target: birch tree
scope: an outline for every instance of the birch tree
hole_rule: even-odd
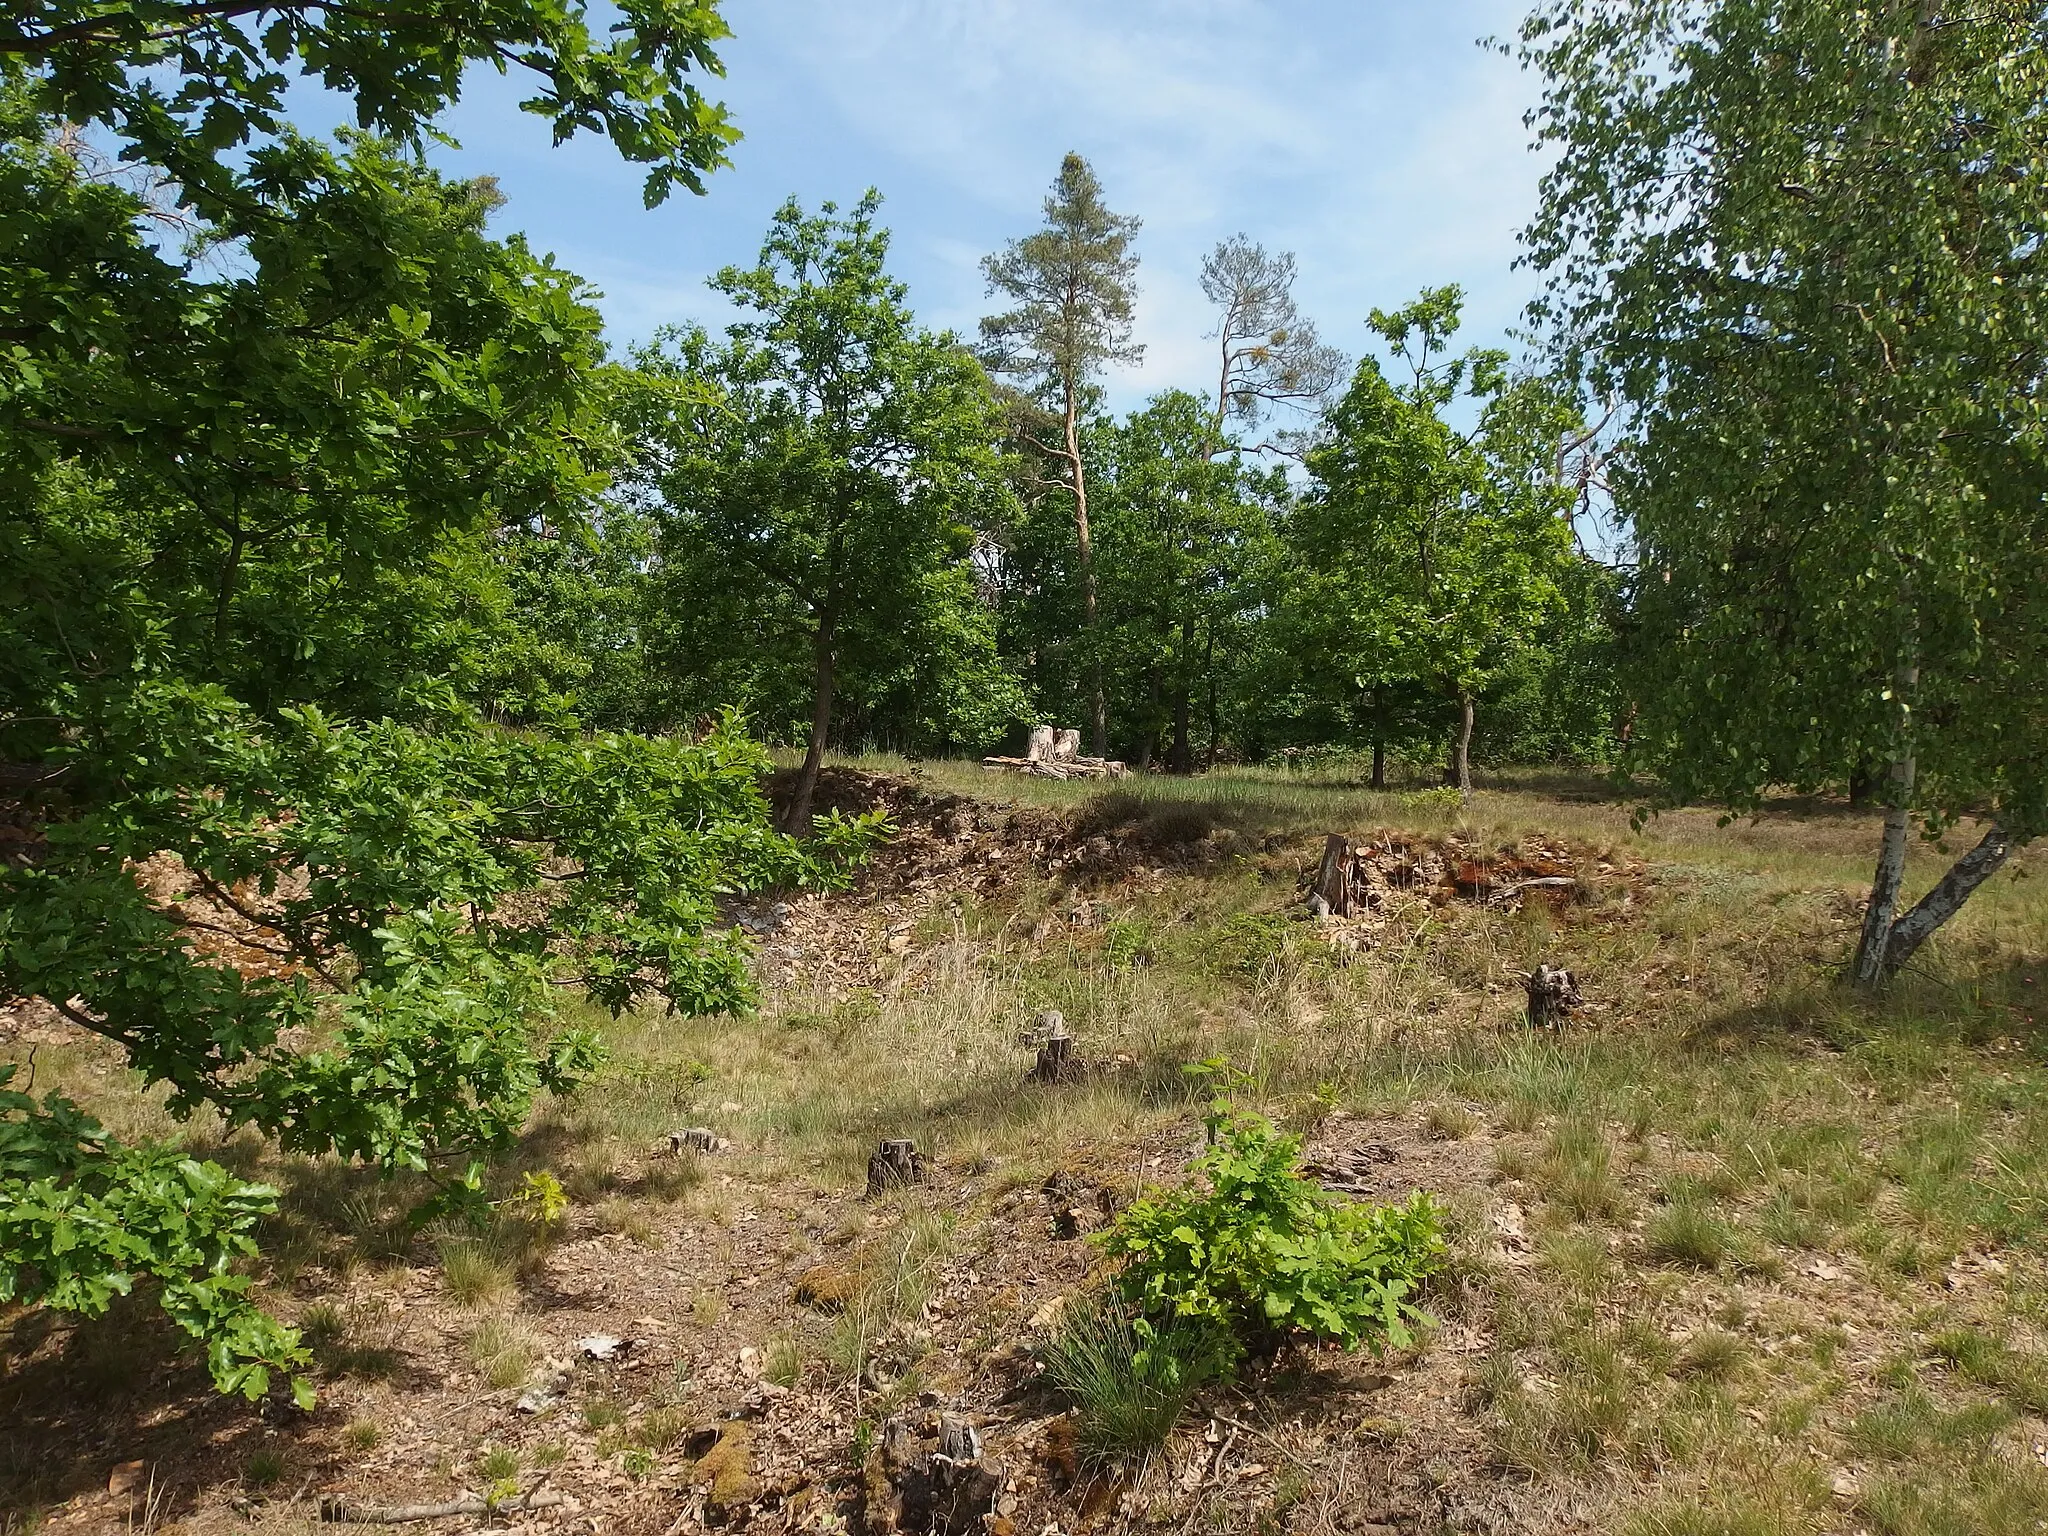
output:
[[[1676,802],[1711,797],[1741,811],[1778,786],[1814,791],[1878,761],[1887,816],[1851,975],[1864,986],[1885,981],[2048,817],[2048,425],[2042,413],[2048,333],[2048,12],[2035,0],[1892,0],[1852,5],[1840,0],[1566,0],[1542,6],[1523,27],[1523,57],[1546,84],[1532,123],[1557,156],[1526,244],[1550,284],[1538,311],[1566,359],[1628,406],[1634,427],[1611,481],[1642,562],[1634,747]],[[1979,839],[1909,912],[1898,911],[1911,831],[1934,837],[1974,816]]]

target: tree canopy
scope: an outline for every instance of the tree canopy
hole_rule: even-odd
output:
[[[285,95],[296,76],[352,98],[360,128],[412,145],[419,145],[445,107],[459,97],[465,70],[477,63],[532,79],[536,92],[521,107],[549,120],[557,144],[582,131],[602,132],[628,161],[650,165],[645,194],[650,207],[679,185],[698,192],[737,135],[721,107],[705,99],[690,75],[723,73],[713,45],[729,35],[715,4],[700,0],[636,0],[600,40],[584,0],[410,0],[405,7],[360,7],[318,0],[22,0],[0,18],[0,72],[31,84],[34,109],[49,121],[99,127],[120,142],[122,158],[159,167],[209,220],[248,200],[254,188],[227,151],[286,134]]]
[[[806,757],[787,813],[792,831],[807,827],[812,790],[828,743],[843,667],[870,685],[932,649],[932,630],[954,626],[946,642],[979,655],[989,682],[999,679],[988,641],[977,641],[969,553],[974,525],[997,515],[988,503],[1008,493],[999,458],[1000,412],[985,375],[956,338],[918,328],[886,266],[888,234],[874,222],[880,199],[872,192],[842,218],[832,204],[809,216],[793,200],[778,212],[753,269],[726,268],[711,283],[747,313],[717,342],[701,329],[678,333],[639,359],[644,373],[668,384],[646,429],[664,562],[654,584],[655,601],[672,614],[720,612],[725,642],[692,624],[688,659],[780,651],[795,640],[808,668],[811,708]]]
[[[716,29],[712,11],[642,12],[642,39],[592,53],[578,11],[547,7],[373,19],[327,6],[274,8],[260,42],[234,29],[241,6],[18,7],[0,34],[0,477],[0,783],[11,799],[0,883],[0,995],[37,997],[120,1048],[175,1115],[255,1128],[288,1149],[434,1173],[444,1205],[478,1197],[478,1160],[519,1131],[538,1092],[569,1087],[597,1060],[595,1038],[558,1023],[550,998],[571,983],[614,1010],[652,993],[693,1012],[743,1007],[752,988],[737,939],[715,922],[717,893],[839,879],[864,832],[836,821],[805,845],[770,832],[760,786],[766,756],[725,725],[697,742],[587,733],[536,689],[526,733],[488,725],[474,697],[509,607],[500,541],[526,527],[583,523],[618,456],[598,317],[579,281],[486,228],[490,186],[445,179],[388,139],[358,133],[324,146],[274,118],[290,56],[352,89],[378,128],[423,133],[478,48],[561,69],[558,127],[600,120],[671,179],[715,162],[715,113],[692,106],[680,74]],[[124,1147],[63,1099],[12,1087],[0,1085],[0,1298],[95,1313],[143,1279],[205,1348],[218,1386],[256,1396],[306,1360],[294,1334],[257,1311],[237,1267],[275,1193],[168,1147]],[[111,170],[55,114],[103,127],[172,184]],[[167,221],[187,225],[182,250],[154,236]]]
[[[1527,642],[1558,602],[1560,572],[1571,555],[1570,494],[1550,477],[1548,460],[1577,418],[1540,379],[1508,380],[1503,353],[1484,350],[1445,355],[1458,324],[1461,295],[1449,288],[1427,291],[1411,305],[1370,319],[1411,377],[1398,385],[1369,357],[1328,414],[1306,460],[1314,487],[1289,524],[1303,580],[1291,593],[1292,632],[1319,658],[1335,658],[1335,671],[1369,693],[1419,684],[1457,700],[1462,718],[1449,769],[1454,783],[1470,793],[1469,749],[1475,696]],[[1462,398],[1479,406],[1477,427],[1460,433],[1445,415]]]
[[[1614,473],[1615,494],[1639,545],[1636,757],[1677,801],[1711,797],[1747,809],[1775,785],[1811,791],[1881,766],[1890,815],[1855,972],[1869,982],[1893,971],[2013,845],[2048,825],[2048,593],[2038,576],[2047,537],[2041,359],[2048,354],[2043,19],[2037,4],[1855,6],[1811,0],[1674,0],[1631,6],[1576,2],[1542,7],[1524,28],[1525,56],[1547,83],[1536,127],[1559,150],[1528,245],[1552,284],[1541,307],[1566,360],[1633,412],[1631,440]],[[1910,820],[1936,835],[1963,814],[1990,820],[1984,840],[1916,912],[1893,926]]]

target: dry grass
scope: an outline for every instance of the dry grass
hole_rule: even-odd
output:
[[[1875,821],[1834,806],[1790,806],[1723,827],[1710,810],[1668,814],[1639,830],[1594,781],[1530,775],[1487,784],[1463,814],[1323,775],[1229,771],[1190,781],[1138,779],[1104,813],[1222,851],[1207,863],[1088,893],[1094,916],[1081,928],[1062,920],[1072,891],[1028,878],[996,900],[935,904],[918,925],[913,959],[875,985],[850,986],[815,964],[747,1020],[668,1020],[651,1013],[602,1022],[615,1054],[601,1081],[544,1109],[492,1188],[508,1194],[528,1169],[554,1170],[575,1203],[571,1226],[645,1242],[686,1221],[739,1241],[728,1176],[754,1188],[851,1192],[884,1133],[1009,1189],[1191,1119],[1182,1063],[1226,1054],[1253,1077],[1248,1095],[1296,1124],[1326,1112],[1408,1110],[1431,1137],[1465,1142],[1493,1181],[1471,1193],[1479,1231],[1489,1202],[1514,1199],[1529,1215],[1526,1262],[1478,1265],[1470,1316],[1483,1338],[1467,1401],[1498,1461],[1601,1502],[1604,1527],[1650,1536],[1867,1530],[1878,1536],[2023,1529],[2048,1503],[2048,1474],[2028,1448],[2048,1433],[2048,1014],[2048,857],[2035,850],[1987,887],[1890,995],[1875,1004],[1836,988],[1874,848]],[[1356,957],[1335,952],[1297,917],[1296,876],[1326,829],[1453,827],[1488,848],[1532,832],[1648,865],[1650,884],[1559,909],[1417,908]],[[415,1241],[401,1220],[409,1195],[324,1164],[272,1163],[288,1195],[271,1247],[278,1283],[323,1267],[359,1291],[397,1261],[438,1255],[449,1298],[472,1309],[467,1363],[492,1388],[521,1383],[541,1352],[517,1305],[532,1250],[497,1233]],[[765,1340],[771,1380],[830,1379],[863,1394],[902,1395],[920,1371],[919,1311],[953,1239],[951,1213],[911,1195],[817,1241],[864,1254],[866,1284],[846,1311]],[[188,1136],[94,1046],[42,1052],[38,1087],[63,1086],[124,1132]],[[1119,1075],[1054,1093],[1022,1088],[1021,1026],[1046,1007],[1061,1009],[1090,1057],[1129,1059]],[[1555,1041],[1526,1035],[1514,973],[1543,958],[1572,966],[1597,1007],[1587,1028]],[[374,1305],[325,1299],[304,1310],[327,1370],[371,1374],[390,1341]],[[1086,810],[1095,787],[987,777],[972,765],[924,764],[934,786]],[[649,1144],[681,1124],[708,1124],[739,1147],[711,1178],[696,1158],[648,1160]],[[617,1407],[590,1401],[578,1422],[646,1450]],[[726,1303],[708,1287],[677,1308],[694,1327],[717,1326]],[[1940,861],[1916,851],[1911,883],[1931,883]]]

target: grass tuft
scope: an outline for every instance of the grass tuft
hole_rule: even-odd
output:
[[[531,1330],[514,1318],[493,1315],[483,1320],[471,1334],[468,1346],[471,1362],[488,1385],[498,1390],[522,1386],[529,1378],[539,1351],[539,1341]]]
[[[1217,1368],[1216,1350],[1191,1329],[1168,1329],[1142,1339],[1131,1316],[1107,1303],[1085,1303],[1071,1308],[1058,1334],[1039,1351],[1047,1383],[1078,1410],[1078,1448],[1086,1464],[1104,1466],[1144,1460],[1165,1444],[1193,1396]]]
[[[1644,1232],[1645,1253],[1655,1261],[1698,1270],[1717,1270],[1737,1249],[1736,1235],[1728,1223],[1704,1205],[1692,1199],[1679,1199],[1653,1213]]]

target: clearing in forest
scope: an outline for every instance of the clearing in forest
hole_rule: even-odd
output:
[[[929,1456],[946,1420],[971,1426],[992,1479],[972,1525],[990,1530],[1897,1532],[2038,1530],[2048,1503],[2048,1019],[2048,915],[2037,852],[1994,881],[1880,1003],[1836,988],[1867,882],[1875,819],[1835,803],[1792,802],[1724,828],[1705,810],[1667,815],[1639,832],[1597,781],[1531,775],[1481,789],[1469,807],[1278,772],[1103,785],[987,779],[972,765],[831,764],[817,808],[888,808],[898,830],[853,891],[730,913],[756,940],[766,1005],[752,1018],[602,1020],[614,1054],[595,1082],[546,1106],[490,1182],[499,1214],[488,1228],[406,1226],[413,1188],[168,1123],[107,1045],[27,1008],[0,1019],[0,1058],[28,1062],[126,1136],[169,1135],[285,1190],[259,1275],[263,1303],[304,1329],[321,1365],[312,1414],[220,1399],[146,1304],[85,1324],[41,1312],[0,1316],[0,1530],[282,1530],[455,1503],[459,1523],[539,1531],[874,1530],[947,1518],[903,1494],[902,1458]],[[1223,1058],[1240,1074],[1237,1101],[1302,1138],[1304,1171],[1345,1199],[1398,1201],[1425,1190],[1447,1211],[1449,1258],[1424,1299],[1438,1324],[1384,1356],[1291,1346],[1196,1395],[1149,1458],[1091,1463],[1073,1411],[1040,1364],[1106,1266],[1096,1234],[1143,1191],[1173,1187],[1201,1146],[1204,1088],[1183,1065]],[[1528,1031],[1522,978],[1543,961],[1571,968],[1586,1001],[1560,1036]],[[1318,921],[1306,898],[1331,831],[1361,851],[1354,910]],[[1035,1020],[1057,1010],[1087,1071],[1033,1082]],[[868,1161],[884,1138],[914,1141],[925,1178],[869,1193]]]

